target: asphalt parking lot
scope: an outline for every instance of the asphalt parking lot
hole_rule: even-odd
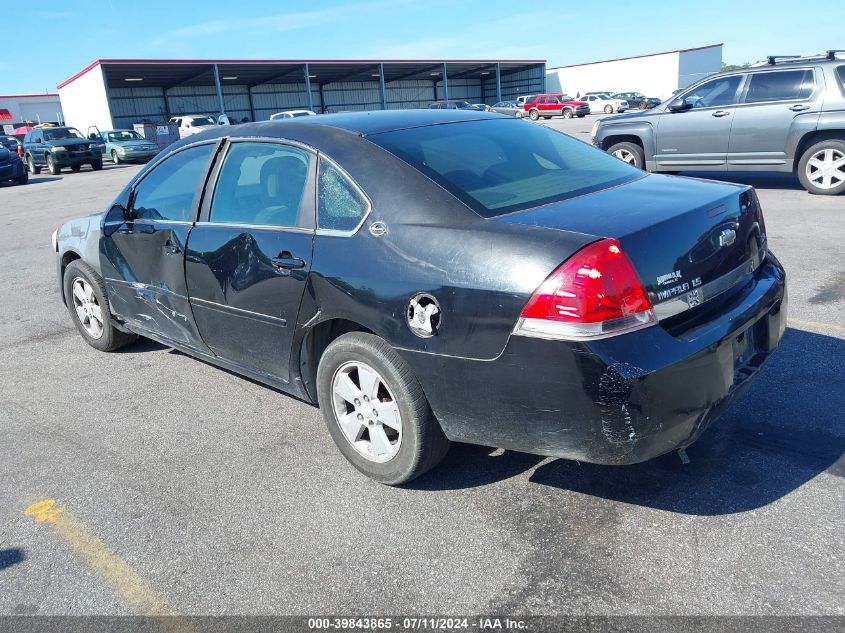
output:
[[[790,324],[781,347],[749,392],[690,449],[687,466],[674,454],[633,467],[604,467],[456,444],[441,467],[404,488],[386,488],[357,473],[336,450],[316,408],[154,343],[140,342],[112,355],[95,351],[78,336],[58,295],[49,234],[65,219],[101,210],[139,168],[109,165],[102,171],[35,176],[26,187],[0,187],[0,277],[5,295],[0,312],[2,394],[0,398],[0,614],[131,614],[150,607],[181,614],[681,614],[845,615],[845,371],[845,259],[845,197],[811,197],[790,177],[738,174],[730,179],[758,186],[771,246],[789,272]],[[587,142],[594,117],[549,123]],[[48,499],[56,505],[27,513],[32,504]],[[47,520],[61,507],[62,522]]]

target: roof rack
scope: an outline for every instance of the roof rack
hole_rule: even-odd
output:
[[[792,55],[772,55],[766,57],[766,62],[760,62],[752,66],[775,65],[779,63],[794,63],[808,61],[833,60],[837,59],[837,55],[845,53],[845,49],[840,49],[836,50],[832,49],[823,54],[819,54],[806,56]]]

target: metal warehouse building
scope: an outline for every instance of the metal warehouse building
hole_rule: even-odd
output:
[[[546,82],[548,90],[564,92],[574,96],[592,91],[632,92],[637,91],[653,97],[667,98],[675,90],[685,87],[706,76],[721,70],[722,56],[722,44],[650,54],[591,63],[548,68]]]
[[[101,129],[128,128],[141,121],[158,122],[179,114],[215,114],[224,112],[235,120],[267,120],[273,113],[290,109],[308,109],[319,113],[357,110],[420,108],[440,99],[457,99],[489,104],[523,94],[543,92],[546,73],[545,60],[406,60],[352,61],[328,60],[98,60],[58,86],[58,90],[66,122],[84,131],[93,124]]]

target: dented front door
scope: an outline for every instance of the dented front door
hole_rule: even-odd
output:
[[[128,215],[117,207],[105,217],[100,252],[101,268],[106,285],[111,311],[125,321],[135,331],[206,353],[210,353],[199,335],[190,308],[185,277],[185,247],[192,229],[207,173],[217,147],[216,142],[189,147],[176,152],[155,167],[136,184],[133,190]]]

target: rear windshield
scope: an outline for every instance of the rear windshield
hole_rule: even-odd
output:
[[[484,217],[490,217],[571,198],[635,180],[644,176],[643,172],[591,146],[543,126],[518,120],[498,119],[435,125],[369,135],[368,139],[405,161],[439,184]]]

